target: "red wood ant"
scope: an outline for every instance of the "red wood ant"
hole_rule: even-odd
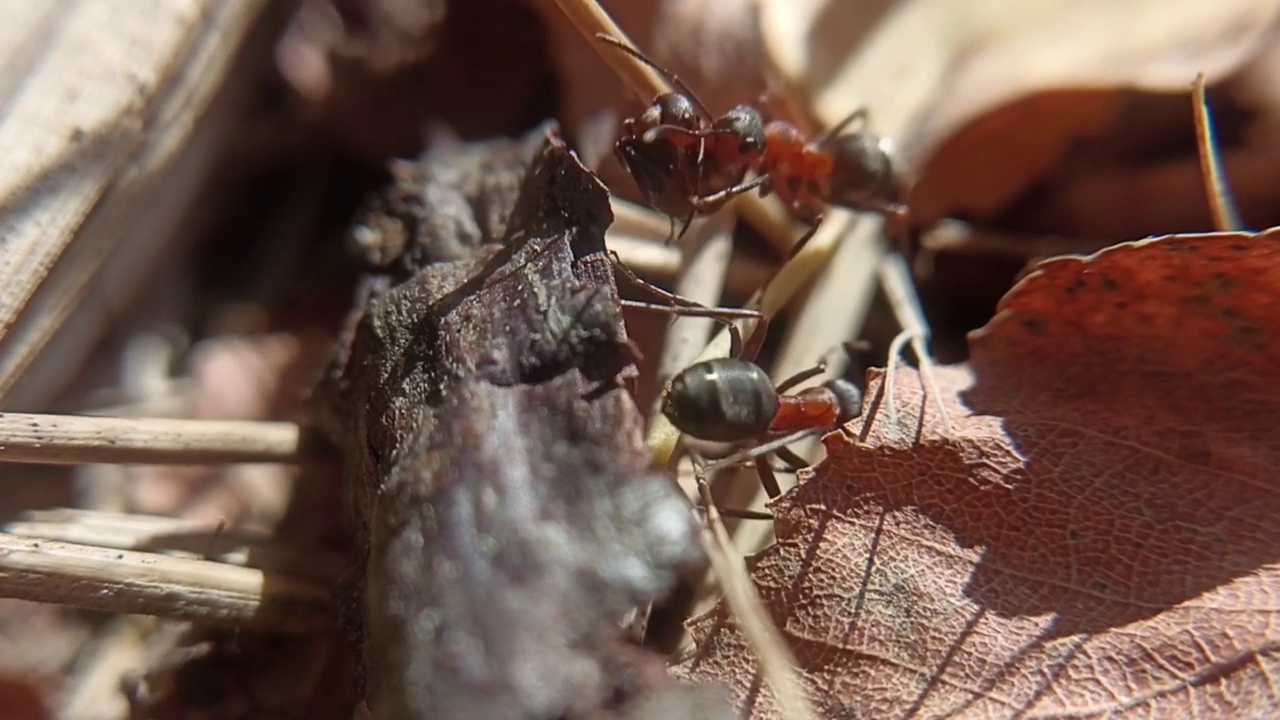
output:
[[[825,371],[823,364],[803,371],[775,385],[760,366],[742,358],[719,358],[696,363],[686,368],[669,382],[662,401],[662,411],[678,430],[695,438],[717,442],[739,442],[759,439],[768,441],[713,463],[712,468],[726,466],[748,458],[757,458],[755,465],[769,498],[777,498],[781,492],[772,468],[763,458],[769,454],[776,455],[795,470],[808,464],[785,446],[793,442],[838,427],[862,414],[862,390],[850,381],[838,378],[793,394],[785,394],[789,389]]]
[[[644,113],[623,121],[623,132],[615,144],[615,153],[633,178],[647,204],[672,217],[673,237],[682,237],[695,216],[713,213],[736,195],[758,188],[762,197],[775,193],[795,218],[816,226],[828,204],[879,212],[905,224],[906,207],[898,202],[898,188],[889,147],[883,139],[862,131],[846,132],[851,124],[866,120],[866,109],[856,111],[829,130],[811,139],[791,123],[776,119],[766,124],[755,107],[740,104],[716,119],[685,83],[636,49],[605,33],[595,36],[666,76],[679,92],[659,94]],[[674,234],[674,218],[685,218],[679,235]]]

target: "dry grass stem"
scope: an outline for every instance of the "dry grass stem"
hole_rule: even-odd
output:
[[[27,511],[1,529],[17,537],[45,539],[103,548],[163,552],[170,555],[209,559],[230,565],[253,567],[332,583],[337,581],[345,569],[346,561],[341,554],[312,549],[298,551],[281,545],[267,533],[250,532],[242,529],[224,530],[220,524],[172,517],[73,509]]]
[[[955,220],[943,220],[931,227],[920,236],[921,258],[942,252],[972,255],[990,255],[1028,262],[1041,258],[1071,254],[1090,254],[1113,244],[1114,240],[1103,239],[1007,234],[976,228],[964,222]],[[917,265],[923,262],[917,258]]]
[[[666,78],[652,68],[636,61],[624,53],[609,47],[596,39],[596,33],[606,33],[633,47],[637,47],[600,5],[592,0],[555,0],[562,11],[589,43],[595,48],[610,67],[628,86],[640,101],[647,104],[657,95],[673,90]]]
[[[937,383],[934,362],[926,344],[930,336],[930,331],[913,284],[906,261],[899,255],[890,253],[884,256],[879,266],[880,282],[896,319],[904,333],[894,340],[887,362],[890,371],[900,355],[901,341],[905,338],[910,345],[919,363],[921,375],[937,408],[943,433],[949,435],[953,429]],[[888,394],[892,392],[891,374],[885,382]],[[889,409],[893,413],[894,407],[890,402]]]
[[[670,222],[667,217],[645,206],[616,197],[610,197],[610,203],[615,221],[609,226],[609,231],[649,238],[660,241],[664,247],[679,250],[676,246],[665,242],[670,232]]]
[[[77,663],[80,671],[68,677],[68,685],[60,695],[59,717],[78,720],[117,718],[129,717],[129,706],[121,691],[122,685],[128,677],[153,661],[146,635],[155,628],[149,618],[125,616],[113,619],[83,652]]]
[[[1229,232],[1243,230],[1243,224],[1224,174],[1205,93],[1205,76],[1200,72],[1192,83],[1192,103],[1197,146],[1203,182],[1208,198],[1208,202],[1215,229],[1221,232]]]
[[[151,615],[262,630],[275,633],[302,634],[325,632],[335,628],[337,620],[329,586],[286,575],[202,560],[28,538],[0,532],[0,597],[67,605],[92,611]]]
[[[769,615],[751,581],[745,563],[732,544],[706,484],[701,482],[699,489],[706,512],[706,523],[699,537],[710,560],[712,568],[724,592],[725,599],[746,639],[759,658],[764,678],[774,693],[783,717],[789,720],[815,720],[818,716],[808,701],[796,661],[781,633]]]
[[[128,464],[209,464],[279,462],[291,463],[297,461],[301,432],[295,423],[279,422],[117,418],[13,413],[0,413],[0,462],[15,462],[61,464],[109,463]]]

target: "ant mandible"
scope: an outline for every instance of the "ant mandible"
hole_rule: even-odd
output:
[[[775,193],[793,216],[814,226],[820,222],[826,207],[831,204],[883,213],[905,229],[907,208],[898,201],[899,190],[888,142],[865,131],[845,132],[856,122],[866,122],[866,108],[857,110],[823,134],[810,138],[793,124],[778,119],[765,123],[756,108],[740,104],[716,119],[683,81],[636,49],[605,33],[595,36],[666,76],[679,91],[658,95],[646,112],[623,121],[623,132],[615,144],[615,153],[633,178],[648,204],[673,218],[673,237],[683,236],[694,216],[713,213],[736,195],[758,188],[762,197]],[[679,235],[674,235],[674,217],[685,218]],[[797,252],[803,240],[791,252]]]
[[[763,440],[761,444],[718,461],[711,467],[721,467],[749,458],[756,458],[755,467],[770,499],[782,494],[772,468],[764,458],[769,454],[776,455],[794,469],[808,464],[786,446],[818,433],[836,428],[861,415],[863,395],[861,389],[851,381],[838,378],[793,394],[785,394],[793,387],[825,371],[823,364],[807,369],[775,385],[761,366],[742,358],[721,358],[694,363],[669,381],[662,400],[662,412],[678,430],[695,438],[716,442],[736,442]]]

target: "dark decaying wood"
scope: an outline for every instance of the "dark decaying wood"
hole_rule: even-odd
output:
[[[371,281],[347,351],[334,377],[330,433],[347,451],[351,488],[366,559],[363,569],[362,651],[368,702],[375,718],[499,719],[728,717],[717,690],[676,685],[666,676],[661,658],[625,643],[618,622],[629,609],[663,595],[681,571],[702,563],[694,516],[670,478],[651,468],[641,440],[642,419],[620,381],[633,372],[634,347],[626,338],[603,234],[612,219],[606,190],[549,130],[543,132],[501,243],[450,241],[442,252],[409,225],[401,225],[400,246],[374,255],[389,273]],[[489,173],[517,172],[524,160],[509,148],[491,151]],[[465,192],[454,192],[452,208],[425,206],[423,216],[483,207]],[[409,177],[449,178],[438,168],[399,172],[401,194]]]

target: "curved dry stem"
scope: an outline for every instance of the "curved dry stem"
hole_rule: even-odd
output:
[[[1205,76],[1200,72],[1192,83],[1192,101],[1198,153],[1207,197],[1216,230],[1223,232],[1238,231],[1242,229],[1242,221],[1225,178],[1213,129],[1212,120],[1205,96]]]
[[[887,249],[882,233],[884,220],[874,215],[861,214],[848,235],[835,249],[830,261],[818,276],[802,307],[795,314],[771,370],[772,378],[785,378],[811,367],[842,342],[859,337],[876,295],[877,269]],[[728,484],[718,496],[723,505],[746,508],[762,508],[768,498],[759,482],[742,481]],[[771,526],[760,523],[739,523],[731,527],[734,543],[745,556],[764,548],[771,541]],[[790,447],[808,461],[816,461],[821,454],[820,438],[815,437]],[[842,350],[828,367],[829,373],[812,379],[812,384],[843,373],[849,355]],[[781,484],[785,492],[795,481],[794,476]]]
[[[782,716],[788,720],[815,720],[818,716],[806,696],[797,662],[781,633],[770,617],[753,585],[742,557],[736,553],[706,483],[699,480],[699,492],[706,510],[706,524],[699,536],[724,593],[725,600],[738,621],[740,629],[759,659],[764,678],[774,692]]]
[[[943,432],[949,435],[952,431],[952,425],[936,379],[935,364],[926,344],[931,333],[924,316],[905,261],[899,254],[886,254],[879,267],[880,281],[895,317],[909,338],[909,343],[919,363],[921,375],[937,408]],[[891,353],[890,362],[898,355]]]
[[[607,46],[596,38],[597,33],[608,34],[634,48],[635,45],[600,5],[592,0],[556,0],[558,6],[589,44],[596,48],[602,58],[642,102],[649,103],[656,96],[673,90],[671,84],[657,71],[625,53]]]

